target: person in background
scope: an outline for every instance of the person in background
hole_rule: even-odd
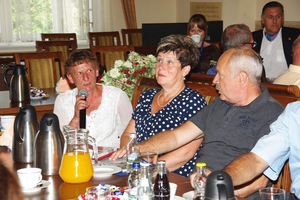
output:
[[[262,71],[262,62],[260,56],[251,49],[244,47],[237,47],[229,50],[223,53],[218,62],[217,71],[218,72],[213,81],[221,96],[215,98],[211,103],[182,125],[173,130],[162,132],[140,143],[140,151],[155,151],[160,154],[171,151],[194,140],[204,136],[203,146],[199,154],[198,162],[206,162],[208,170],[221,170],[232,161],[239,156],[250,151],[259,139],[270,132],[269,125],[276,120],[283,110],[283,106],[269,95],[268,89],[264,86],[260,86],[260,82]],[[257,190],[266,186],[269,181],[263,174],[259,174],[253,182],[250,182],[235,190],[235,194],[248,199],[258,199],[258,194]],[[190,176],[191,182],[196,173],[194,173]]]
[[[18,177],[16,173],[13,168],[13,160],[10,154],[10,149],[6,146],[0,146],[0,195],[1,199],[6,200],[22,200],[23,198],[23,194],[20,187]]]
[[[284,17],[284,9],[281,3],[274,1],[266,3],[262,10],[261,18],[261,22],[264,27],[264,29],[259,30],[252,33],[254,40],[258,43],[253,49],[260,54],[264,61],[264,65],[266,73],[266,77],[270,83],[281,74],[288,69],[288,67],[292,62],[292,47],[293,41],[297,38],[300,33],[300,29],[291,28],[283,27]]]
[[[133,113],[132,118],[122,136],[120,150],[114,153],[110,159],[114,160],[118,158],[126,155],[126,145],[129,139],[129,134],[136,132],[139,142],[144,141],[152,137],[158,133],[167,130],[172,130],[180,125],[189,119],[205,107],[206,103],[202,95],[186,86],[184,81],[185,77],[189,74],[192,67],[196,65],[199,52],[192,40],[184,36],[178,35],[171,35],[163,39],[159,44],[157,50],[156,78],[158,83],[162,86],[162,89],[155,89],[144,92],[140,97],[137,105]],[[160,155],[159,160],[165,160],[167,169],[181,175],[188,176],[193,168],[199,152],[202,139],[198,139],[190,142],[175,150]],[[183,136],[189,134],[184,132]],[[154,148],[152,151],[157,152]]]
[[[253,39],[252,34],[248,26],[244,24],[232,24],[234,25],[229,25],[223,32],[221,38],[221,44],[223,52],[236,47],[246,46],[245,47],[251,48],[255,47],[256,43]],[[215,65],[207,71],[207,74],[213,75],[217,75],[216,67],[217,69],[216,65]],[[263,67],[263,70],[261,78],[261,82],[265,82],[265,71]]]
[[[200,53],[198,57],[198,62],[196,66],[192,69],[192,72],[197,73],[206,74],[206,73],[210,66],[210,62],[211,60],[216,61],[218,60],[220,56],[220,52],[218,48],[218,47],[205,41],[207,34],[208,27],[206,19],[202,14],[194,14],[189,20],[187,27],[187,33],[189,38],[194,35],[200,35],[200,41],[195,41],[196,44],[199,49]]]
[[[300,150],[299,146],[300,136],[300,114],[300,102],[298,101],[287,105],[284,111],[270,127],[271,132],[260,139],[250,153],[242,155],[236,159],[224,169],[232,178],[234,185],[241,185],[254,179],[259,174],[263,173],[272,180],[277,180],[278,177],[287,159],[289,159],[289,166],[292,182],[290,190],[292,199],[297,200],[300,198]]]
[[[276,78],[273,83],[275,84],[290,85],[298,85],[299,88],[300,86],[300,36],[294,41],[292,49],[293,55],[293,64],[290,64],[288,70],[283,73]]]
[[[89,131],[89,135],[95,138],[98,146],[119,147],[120,143],[120,138],[130,119],[132,112],[132,106],[126,93],[117,87],[103,85],[96,83],[96,79],[99,74],[98,64],[95,58],[91,52],[87,50],[76,50],[71,53],[65,64],[66,75],[70,83],[75,85],[77,87],[67,91],[58,95],[55,101],[54,108],[54,113],[59,117],[60,126],[67,125],[74,128],[78,128],[80,120],[80,109],[86,109],[86,127]],[[78,91],[85,89],[89,93],[85,101],[85,96],[78,96]]]

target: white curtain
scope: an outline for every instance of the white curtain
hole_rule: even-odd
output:
[[[13,25],[12,18],[11,5],[11,1],[9,0],[0,0],[0,38],[0,42],[12,42],[13,40]]]
[[[112,29],[111,5],[110,0],[0,0],[0,42],[12,42],[16,41],[29,42],[40,40],[40,33],[76,33],[79,40],[80,39],[87,39],[87,32],[92,31],[111,31]]]

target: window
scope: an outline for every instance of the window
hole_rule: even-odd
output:
[[[0,42],[16,42],[14,41],[30,42],[41,39],[40,36],[41,33],[76,33],[78,39],[87,39],[87,32],[92,31],[110,31],[112,27],[110,20],[111,19],[110,4],[110,0],[33,0],[0,0],[0,4],[5,6],[0,6]],[[105,16],[101,16],[105,13],[100,11],[106,9]],[[97,26],[94,27],[95,23]]]

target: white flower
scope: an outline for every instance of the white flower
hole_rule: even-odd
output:
[[[126,61],[123,65],[128,68],[132,68],[132,63],[130,61]]]
[[[147,58],[151,58],[149,59],[153,62],[156,62],[156,57],[151,54],[147,56],[149,57]]]
[[[133,51],[131,52],[130,53],[128,57],[128,60],[133,60],[134,58],[135,57],[139,55],[139,54]]]
[[[114,68],[118,68],[118,67],[122,66],[123,62],[122,60],[116,60],[114,64]]]
[[[116,77],[120,76],[119,70],[116,68],[114,68],[110,70],[110,76],[113,78],[118,78]]]

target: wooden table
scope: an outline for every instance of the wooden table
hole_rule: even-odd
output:
[[[41,200],[45,199],[46,200],[72,199],[76,200],[78,196],[85,193],[85,189],[90,186],[95,186],[101,184],[99,183],[104,183],[120,187],[124,187],[128,185],[127,182],[127,176],[121,176],[113,175],[109,177],[94,177],[89,181],[85,183],[75,184],[70,184],[66,183],[61,179],[59,175],[49,176],[44,175],[42,180],[47,180],[52,183],[46,188],[41,189],[40,191],[34,194],[24,194],[25,200],[30,199]],[[169,172],[169,181],[178,185],[176,193],[177,196],[182,196],[186,192],[193,190],[189,182],[189,179],[171,172]],[[24,164],[15,162],[14,165],[15,170],[25,167],[32,167],[32,164]]]
[[[30,104],[36,108],[38,120],[40,120],[41,116],[49,112],[53,112],[56,95],[55,88],[46,88],[42,90],[46,92],[49,94],[49,97],[41,99],[42,100],[30,100]],[[14,103],[10,101],[9,96],[9,91],[0,91],[0,115],[17,115],[19,112],[20,107],[24,104],[21,103]]]

